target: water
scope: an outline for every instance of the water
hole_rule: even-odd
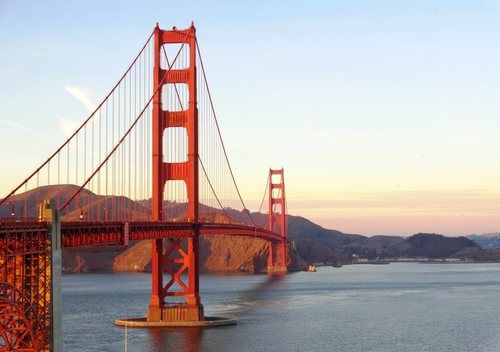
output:
[[[236,317],[239,325],[212,329],[128,329],[128,351],[381,351],[419,351],[500,351],[500,264],[463,264],[437,265],[410,263],[385,265],[356,265],[339,268],[322,267],[315,273],[294,273],[279,279],[270,280],[266,275],[242,276],[202,275],[202,297],[207,315]],[[112,325],[116,317],[144,316],[148,301],[150,274],[87,274],[63,276],[63,339],[65,351],[124,351],[124,329]]]

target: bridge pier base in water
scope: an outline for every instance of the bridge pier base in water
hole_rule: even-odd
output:
[[[149,322],[155,322],[168,321],[172,322],[177,321],[201,321],[205,320],[204,313],[203,305],[192,307],[182,303],[180,304],[165,305],[164,307],[156,308],[148,308],[146,320]]]
[[[277,244],[270,242],[269,245],[267,272],[269,274],[283,274],[287,272],[287,247],[285,242],[279,243]]]
[[[166,303],[159,307],[149,307],[147,311],[147,316],[138,318],[127,318],[115,320],[115,325],[122,326],[140,328],[167,327],[210,327],[230,325],[234,325],[237,323],[235,318],[227,317],[206,317],[204,314],[204,309],[202,304],[191,306],[185,303],[171,304]]]
[[[273,266],[267,268],[267,273],[270,274],[286,274],[287,272],[287,267],[285,266]]]
[[[237,323],[236,318],[226,317],[205,317],[204,312],[203,305],[191,306],[183,303],[177,304],[166,304],[160,307],[148,307],[146,318],[127,318],[115,320],[115,325],[133,328],[177,327],[196,327],[200,328],[233,325]]]
[[[218,317],[205,317],[205,320],[195,321],[149,321],[145,318],[131,318],[119,319],[115,320],[115,325],[120,326],[131,328],[145,328],[168,327],[194,327],[201,328],[234,325],[238,324],[235,318]]]

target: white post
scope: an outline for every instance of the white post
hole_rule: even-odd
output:
[[[50,215],[49,222],[49,228],[51,243],[51,319],[51,343],[53,352],[62,352],[62,327],[61,304],[61,260],[62,256],[61,251],[62,246],[61,239],[61,230],[59,214],[53,202],[51,201],[45,201],[44,207]]]
[[[127,324],[125,321],[125,352],[129,351],[128,350],[128,336],[127,331],[128,333]]]

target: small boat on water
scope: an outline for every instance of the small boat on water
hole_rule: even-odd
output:
[[[310,272],[316,272],[317,270],[317,268],[315,266],[311,265],[310,264],[307,271]]]

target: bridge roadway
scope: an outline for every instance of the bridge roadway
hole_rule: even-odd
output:
[[[225,235],[257,238],[278,243],[286,241],[281,235],[262,228],[245,225],[221,223],[162,222],[154,221],[111,221],[107,222],[85,221],[78,221],[66,222],[62,221],[61,226],[61,239],[63,248],[70,248],[86,246],[97,246],[104,245],[119,246],[128,245],[129,241],[163,238],[172,238],[189,235],[198,230],[201,236],[216,236]],[[0,240],[10,237],[38,235],[42,233],[48,232],[49,222],[8,222],[0,223]]]

